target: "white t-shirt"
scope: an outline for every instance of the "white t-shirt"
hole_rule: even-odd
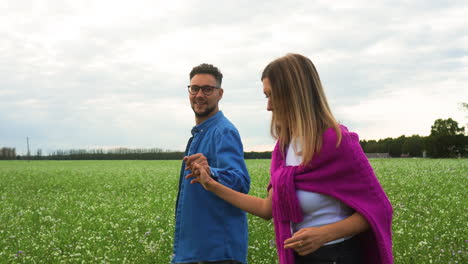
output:
[[[354,213],[354,210],[339,200],[329,196],[318,193],[299,190],[295,190],[304,215],[303,221],[299,223],[292,223],[292,230],[295,232],[302,228],[309,227],[318,227],[340,221],[350,216]],[[286,156],[286,166],[298,166],[302,161],[302,156],[298,155],[290,145],[288,148]],[[327,245],[341,242],[351,237],[347,237],[329,242],[324,245]],[[300,152],[301,148],[296,145],[296,151]]]

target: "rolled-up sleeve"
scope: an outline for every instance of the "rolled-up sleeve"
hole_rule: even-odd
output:
[[[239,135],[236,130],[228,129],[224,129],[216,134],[215,153],[216,156],[214,164],[210,164],[210,167],[213,178],[222,184],[230,188],[244,193],[248,193],[250,186],[250,182],[248,172],[244,160],[243,146]]]

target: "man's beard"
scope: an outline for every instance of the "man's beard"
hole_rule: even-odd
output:
[[[211,114],[216,108],[216,106],[211,108],[208,108],[204,111],[200,113],[196,112],[193,106],[192,105],[192,109],[194,112],[196,117],[205,117]]]

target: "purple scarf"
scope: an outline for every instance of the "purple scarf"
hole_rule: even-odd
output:
[[[327,129],[323,136],[323,143],[320,153],[315,155],[309,166],[286,166],[282,151],[278,142],[272,154],[271,173],[269,189],[273,186],[272,208],[278,254],[280,264],[294,264],[294,254],[292,249],[284,249],[284,241],[292,236],[290,226],[291,221],[297,223],[303,221],[303,214],[296,193],[297,189],[328,195],[340,200],[364,216],[370,225],[370,229],[358,235],[365,263],[393,264],[391,233],[392,215],[393,211],[390,203],[375,175],[372,168],[359,143],[358,135],[348,131],[346,127],[341,126],[342,138],[340,145],[336,149],[336,134],[333,128]]]

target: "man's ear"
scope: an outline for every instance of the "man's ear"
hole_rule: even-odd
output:
[[[219,99],[223,99],[222,98],[224,91],[221,87],[219,90],[219,97],[220,95]]]

